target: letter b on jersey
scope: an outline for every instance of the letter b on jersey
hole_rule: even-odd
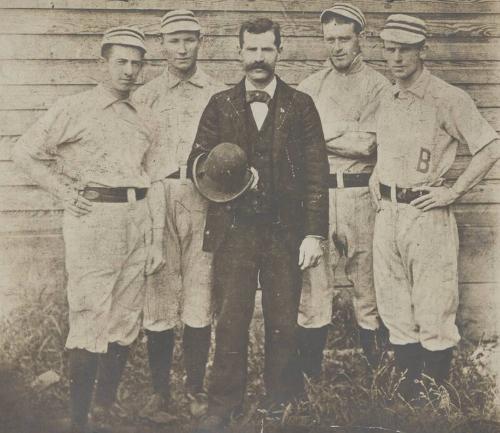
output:
[[[417,165],[416,170],[422,173],[427,173],[429,170],[430,166],[431,154],[429,150],[425,148],[421,148],[420,151],[419,159]]]

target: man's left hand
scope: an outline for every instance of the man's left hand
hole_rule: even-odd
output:
[[[318,265],[323,254],[322,242],[322,238],[310,237],[305,237],[300,246],[299,251],[299,265],[301,270],[304,270],[310,267],[314,267]]]
[[[419,187],[413,188],[413,191],[422,191],[426,192],[426,194],[413,200],[410,204],[414,206],[423,211],[427,211],[434,208],[447,206],[453,203],[460,195],[453,190],[454,189],[443,186],[437,187]]]

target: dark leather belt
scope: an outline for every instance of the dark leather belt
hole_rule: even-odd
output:
[[[371,174],[369,173],[343,173],[343,183],[345,188],[354,187],[368,187],[369,181]],[[329,188],[333,189],[334,188],[338,188],[338,183],[337,174],[329,174]]]
[[[180,170],[178,170],[173,173],[172,173],[165,178],[167,179],[180,179]],[[192,179],[192,177],[191,173],[187,173],[186,179]]]
[[[114,188],[100,187],[85,187],[82,193],[81,193],[83,197],[91,201],[98,202],[119,203],[128,202],[128,189],[134,189],[135,191],[136,200],[141,200],[145,198],[147,194],[147,188],[134,188],[118,187]]]
[[[427,194],[427,191],[413,191],[412,188],[404,188],[396,187],[396,200],[397,202],[409,204],[410,203],[417,198],[421,197]],[[382,197],[391,200],[391,187],[380,183],[380,193]]]

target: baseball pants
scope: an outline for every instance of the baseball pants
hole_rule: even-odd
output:
[[[327,325],[331,322],[332,308],[332,301],[334,294],[334,271],[343,255],[347,258],[345,270],[347,278],[353,285],[353,303],[355,315],[358,324],[362,329],[375,330],[379,328],[377,308],[373,278],[373,266],[372,253],[373,231],[375,212],[371,203],[368,188],[362,187],[329,189],[329,213],[330,217],[329,234],[329,249],[318,266],[307,270],[303,273],[302,293],[298,319],[299,325],[305,328],[319,328]]]
[[[66,268],[68,276],[67,291],[69,307],[69,321],[70,329],[66,344],[67,349],[82,349],[96,353],[106,353],[109,343],[117,343],[122,346],[129,346],[136,338],[140,329],[140,322],[144,299],[144,272],[151,227],[149,211],[146,199],[135,202],[135,196],[130,195],[129,203],[107,203],[93,202],[91,213],[77,218],[65,211],[63,229],[65,248]]]
[[[424,212],[411,205],[382,200],[380,212],[376,215],[373,245],[374,251],[374,273],[378,307],[381,318],[389,330],[391,343],[398,345],[419,343],[429,351],[445,350],[456,345],[460,338],[455,321],[458,304],[458,275],[457,271],[458,249],[458,233],[455,218],[450,208],[438,208]]]
[[[181,321],[188,326],[195,328],[202,328],[211,324],[212,314],[211,290],[212,284],[212,254],[202,250],[207,201],[199,194],[191,180],[187,179],[163,179],[166,202],[166,218],[164,236],[164,243],[166,264],[164,268],[147,279],[143,327],[148,330],[157,332],[172,329]]]

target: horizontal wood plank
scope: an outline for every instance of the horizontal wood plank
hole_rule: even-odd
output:
[[[158,34],[160,30],[159,23],[164,11],[158,10],[93,10],[90,14],[88,10],[38,9],[12,9],[2,11],[3,23],[0,29],[0,34],[59,34],[101,34],[111,27],[121,25],[136,25],[147,34]],[[500,18],[494,14],[476,14],[460,15],[453,14],[423,14],[419,16],[426,20],[430,37],[458,37],[479,38],[500,36]],[[279,22],[283,36],[321,36],[321,29],[318,12],[292,11],[269,12],[265,11],[253,11],[252,17],[263,16]],[[235,11],[198,11],[197,15],[205,35],[238,35],[240,24],[248,18],[248,13]],[[367,24],[365,31],[367,35],[378,35],[389,12],[366,14]]]
[[[49,59],[87,60],[99,58],[101,37],[94,35],[0,35],[0,47],[4,47],[0,52],[0,59],[42,60]],[[430,40],[427,59],[437,61],[465,61],[500,60],[500,39],[474,41],[458,39],[446,42],[439,40]],[[328,52],[323,41],[320,37],[292,37],[284,40],[281,56],[282,61],[293,60],[301,60],[320,61],[327,58]],[[238,38],[234,36],[207,36],[204,41],[199,57],[202,60],[238,60]],[[372,37],[362,40],[362,47],[364,56],[367,60],[383,61],[381,39]],[[149,37],[147,43],[148,52],[146,58],[155,60],[164,58],[162,43],[160,37]]]
[[[32,85],[65,84],[76,85],[95,84],[106,76],[104,65],[95,60],[0,60],[0,85]],[[452,84],[500,84],[500,62],[480,61],[476,62],[428,62],[427,66],[434,73],[441,78]],[[323,66],[324,61],[281,61],[277,67],[277,72],[286,82],[297,83]],[[229,84],[233,84],[239,81],[243,76],[240,63],[236,61],[201,61],[200,63],[208,73],[219,80]],[[161,73],[166,63],[165,61],[153,61],[146,64],[141,74],[139,82],[148,81]],[[385,74],[389,75],[384,62],[370,62],[376,69]]]
[[[316,0],[312,1],[292,0],[213,0],[209,1],[203,0],[185,0],[181,2],[174,0],[15,0],[0,0],[0,8],[11,9],[15,8],[44,9],[79,9],[108,10],[112,9],[125,10],[159,10],[164,11],[181,7],[193,10],[238,11],[252,12],[261,9],[269,11],[305,11],[317,12],[332,6],[331,0]],[[459,1],[447,0],[399,0],[395,1],[367,0],[357,0],[356,5],[366,12],[415,13],[455,13],[459,14],[472,13],[500,13],[500,2],[493,0],[463,0]]]
[[[0,110],[9,110],[46,109],[53,105],[56,100],[62,97],[78,93],[93,88],[93,85],[24,85],[0,86]],[[500,84],[490,84],[476,85],[460,84],[459,87],[468,92],[478,106],[483,108],[500,106]],[[290,84],[296,85],[295,82]]]

